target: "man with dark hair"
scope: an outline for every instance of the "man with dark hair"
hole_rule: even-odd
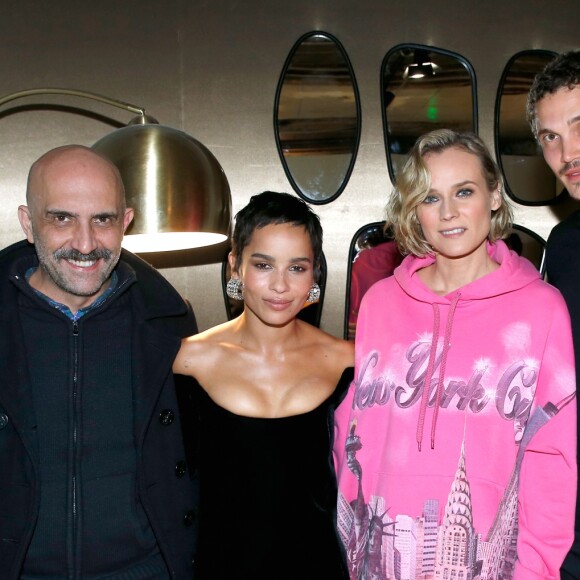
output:
[[[534,134],[541,146],[545,160],[573,199],[580,200],[580,50],[557,56],[535,79],[528,97],[528,117]],[[580,370],[580,212],[576,211],[553,228],[547,243],[546,264],[548,280],[562,292],[571,315],[577,374]],[[575,538],[574,543],[562,566],[561,579],[580,579],[580,502],[577,500]]]
[[[137,257],[121,249],[122,238],[133,217],[133,209],[126,208],[123,184],[116,166],[88,148],[72,145],[51,150],[34,163],[29,175],[25,205],[18,207],[19,219],[27,239],[0,252],[0,574],[3,580],[52,578],[126,580],[191,579],[195,537],[194,484],[186,458],[176,391],[171,366],[182,338],[197,332],[193,311],[161,275]]]

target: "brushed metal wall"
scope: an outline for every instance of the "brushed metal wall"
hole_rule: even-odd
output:
[[[383,142],[378,75],[384,55],[396,44],[410,42],[431,45],[460,53],[471,62],[477,74],[480,135],[493,147],[493,112],[496,90],[504,65],[513,54],[524,49],[543,48],[560,52],[578,47],[577,0],[487,0],[405,1],[395,0],[296,0],[289,2],[258,0],[163,0],[134,0],[93,2],[4,0],[0,20],[1,94],[39,86],[62,86],[97,92],[145,107],[158,121],[186,131],[207,146],[221,162],[231,186],[234,212],[246,204],[252,194],[266,189],[291,191],[278,157],[273,132],[273,104],[279,74],[292,45],[303,33],[318,29],[334,34],[348,51],[357,79],[362,103],[362,138],[352,177],[344,193],[331,204],[314,207],[322,219],[328,265],[328,285],[321,327],[338,337],[342,334],[348,246],[353,233],[366,223],[381,219],[390,187]],[[0,110],[0,246],[22,239],[15,208],[24,201],[26,174],[31,163],[46,150],[69,142],[90,145],[113,128],[104,117],[126,123],[131,115],[92,102],[49,97],[16,102]],[[193,303],[201,330],[226,320],[221,290],[219,250],[203,254],[169,257],[160,262],[163,274]],[[551,209],[516,206],[516,221],[546,237],[558,218]],[[94,118],[63,111],[60,104],[94,112]],[[54,107],[37,106],[41,103],[52,103]]]

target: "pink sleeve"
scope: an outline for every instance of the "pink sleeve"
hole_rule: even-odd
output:
[[[338,477],[341,468],[344,455],[344,451],[348,430],[354,392],[354,380],[345,397],[335,412],[334,421],[334,438],[333,455],[335,470]]]
[[[518,557],[513,580],[523,580],[560,578],[560,567],[573,541],[577,479],[576,450],[577,428],[574,367],[573,362],[574,358],[570,328],[567,312],[560,315],[556,307],[554,315],[555,320],[547,342],[538,380],[535,411],[544,415],[545,422],[531,438],[524,452],[520,475],[518,499],[519,530],[517,547]]]

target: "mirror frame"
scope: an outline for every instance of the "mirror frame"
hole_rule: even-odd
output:
[[[501,172],[503,178],[505,190],[511,200],[523,206],[548,206],[556,204],[560,201],[565,190],[563,186],[560,192],[552,198],[545,201],[529,201],[521,199],[514,194],[506,178],[504,167],[502,161],[502,157],[499,144],[500,136],[500,109],[504,86],[510,69],[514,62],[519,58],[526,55],[541,54],[549,55],[554,58],[559,53],[546,49],[530,49],[517,52],[509,59],[504,68],[498,86],[494,107],[494,144],[496,161]]]
[[[350,299],[352,276],[352,272],[354,261],[356,254],[355,250],[358,239],[364,232],[373,228],[379,228],[383,229],[385,225],[385,220],[381,220],[379,221],[371,222],[363,225],[355,232],[351,239],[348,252],[348,259],[345,298],[343,332],[343,337],[345,340],[349,340],[349,326],[350,304]],[[394,237],[385,237],[385,241],[394,240]]]
[[[387,119],[387,105],[385,95],[388,87],[385,84],[385,76],[384,72],[388,61],[392,54],[400,51],[404,49],[417,50],[424,50],[429,52],[433,52],[456,59],[465,67],[472,80],[472,110],[473,132],[477,135],[479,130],[478,121],[477,80],[475,71],[472,65],[466,58],[459,54],[448,50],[432,46],[410,43],[401,43],[391,48],[386,54],[381,64],[380,75],[381,111],[382,116],[383,134],[388,170],[391,181],[394,185],[396,179],[390,152]]]
[[[540,244],[542,248],[542,252],[539,270],[542,279],[545,279],[546,273],[546,241],[539,234],[532,230],[524,226],[517,224],[513,223],[510,229],[521,232],[527,235]],[[536,265],[527,258],[528,259],[536,268]],[[523,256],[524,258],[527,256]]]
[[[320,296],[318,301],[303,308],[296,317],[320,328],[320,325],[325,295],[327,279],[327,262],[323,251],[321,255],[320,274],[318,282],[320,289]],[[222,261],[221,274],[221,278],[222,292],[227,320],[227,322],[240,315],[234,315],[231,308],[230,299],[227,294],[226,287],[229,277],[229,262],[228,260],[229,250]],[[308,316],[314,311],[314,316]],[[239,302],[243,305],[243,300]],[[304,312],[308,310],[308,315]]]
[[[346,187],[350,179],[356,160],[360,143],[362,122],[360,95],[353,67],[346,51],[338,39],[331,34],[321,30],[315,30],[303,34],[295,43],[288,54],[280,75],[277,85],[275,96],[273,121],[276,146],[285,174],[294,191],[305,201],[314,205],[321,205],[329,203],[338,198]],[[278,127],[278,114],[282,90],[287,72],[297,51],[305,40],[314,36],[323,36],[333,42],[341,54],[349,71],[352,81],[356,111],[356,132],[355,141],[350,161],[341,184],[337,191],[332,195],[322,200],[310,198],[297,184],[287,164],[282,147]]]

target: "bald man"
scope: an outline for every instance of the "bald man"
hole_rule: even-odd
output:
[[[192,561],[195,545],[195,483],[193,466],[187,464],[181,417],[171,365],[182,338],[197,332],[193,310],[157,271],[120,247],[124,233],[133,218],[133,210],[126,207],[122,181],[116,166],[86,147],[72,145],[51,150],[33,164],[28,179],[26,205],[18,207],[18,216],[27,239],[1,251],[0,261],[0,578],[8,580],[83,578],[115,580],[193,578]]]

